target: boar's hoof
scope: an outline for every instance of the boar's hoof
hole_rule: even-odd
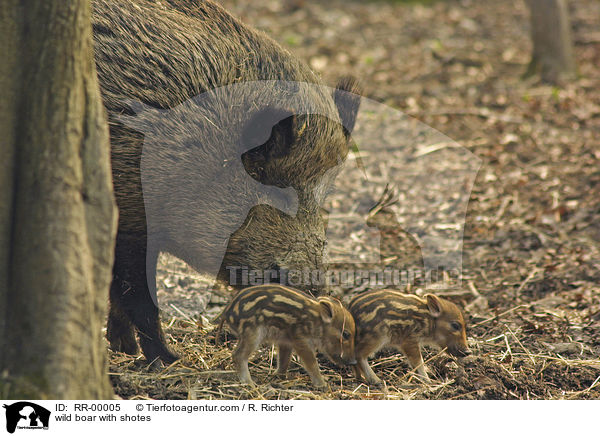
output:
[[[164,363],[168,365],[180,359],[178,355],[169,350],[165,343],[158,341],[148,340],[144,340],[140,337],[140,341],[144,355],[149,362],[152,362],[159,359]]]
[[[135,336],[135,332],[130,323],[122,323],[120,319],[112,317],[109,317],[107,329],[107,338],[110,344],[111,349],[116,352],[121,352],[130,355],[137,355],[139,350]]]
[[[111,350],[118,352],[124,353],[130,355],[138,355],[139,349],[134,337],[121,337],[117,338],[109,338],[110,346]]]

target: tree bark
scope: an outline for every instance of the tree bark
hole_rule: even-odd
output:
[[[108,381],[106,350],[102,331],[111,276],[116,217],[110,174],[108,133],[105,114],[101,102],[94,63],[89,0],[3,0],[0,4],[0,39],[3,43],[0,67],[0,233],[0,398],[76,399],[112,398],[112,390]]]
[[[531,16],[531,30],[533,45],[533,51],[532,58],[525,76],[539,74],[544,81],[556,84],[572,79],[576,74],[576,67],[573,52],[573,47],[568,10],[566,0],[528,0]]]

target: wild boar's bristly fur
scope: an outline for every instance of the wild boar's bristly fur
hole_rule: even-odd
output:
[[[146,358],[171,362],[177,358],[165,343],[155,302],[156,261],[160,252],[168,252],[182,259],[201,273],[215,274],[219,280],[230,281],[229,267],[282,271],[324,268],[325,232],[321,209],[323,196],[348,152],[349,136],[354,126],[360,100],[357,81],[345,77],[334,91],[323,86],[315,74],[262,32],[251,29],[212,1],[170,0],[92,0],[95,55],[102,96],[109,118],[112,170],[119,220],[107,336],[113,349],[131,354],[137,353],[136,333]],[[292,191],[297,198],[297,213],[288,213],[276,202],[262,201],[273,192],[278,193]],[[244,96],[253,104],[246,108],[217,99],[221,91],[234,93],[251,92]],[[315,109],[304,113],[289,105],[290,95],[298,106]],[[254,124],[272,133],[266,138]],[[260,196],[249,188],[261,187]],[[238,86],[257,83],[256,88]]]

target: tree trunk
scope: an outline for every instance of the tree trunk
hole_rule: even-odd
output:
[[[110,173],[108,134],[104,110],[101,103],[93,55],[89,0],[1,0],[0,5],[0,39],[2,52],[0,66],[0,261],[0,398],[76,399],[112,398],[112,390],[108,381],[106,350],[102,330],[111,275],[116,218]]]
[[[539,74],[544,81],[557,84],[575,77],[576,69],[573,52],[573,48],[567,4],[566,0],[528,0],[531,16],[531,30],[533,45],[533,55],[525,76]]]

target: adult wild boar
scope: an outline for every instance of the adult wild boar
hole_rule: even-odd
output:
[[[335,90],[322,86],[314,73],[265,35],[246,26],[213,2],[173,0],[171,6],[149,0],[93,0],[93,24],[96,60],[102,95],[109,117],[114,187],[120,214],[116,246],[107,335],[112,348],[132,355],[137,352],[135,330],[146,359],[172,362],[178,357],[166,346],[159,320],[155,284],[156,261],[160,252],[170,252],[201,272],[228,277],[227,266],[261,270],[322,269],[325,238],[320,206],[328,186],[348,152],[348,142],[359,106],[355,80],[343,79]]]

